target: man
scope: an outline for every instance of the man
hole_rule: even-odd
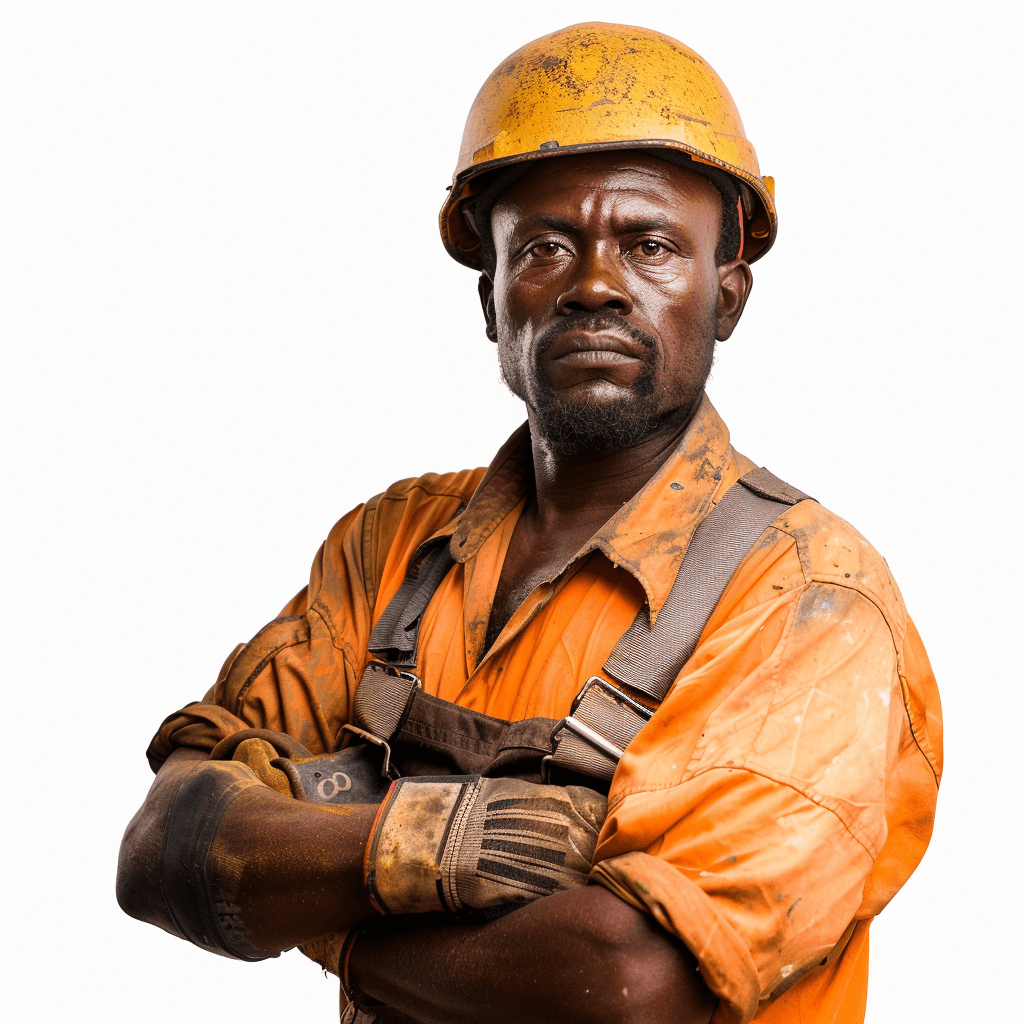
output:
[[[726,87],[698,56],[670,38],[628,26],[578,25],[531,43],[506,60],[486,82],[472,109],[440,230],[451,255],[481,272],[478,291],[506,384],[525,402],[528,418],[487,468],[401,481],[341,519],[315,559],[309,583],[252,642],[232,653],[207,697],[166,719],[148,751],[158,778],[123,841],[117,893],[125,910],[217,953],[257,960],[295,945],[341,976],[348,1019],[391,1021],[862,1021],[865,1007],[868,925],[916,867],[929,839],[942,760],[938,699],[925,653],[883,559],[846,523],[736,451],[704,391],[716,343],[732,335],[751,289],[750,263],[769,249],[777,231],[771,179],[762,177]]]

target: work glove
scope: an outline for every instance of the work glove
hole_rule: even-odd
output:
[[[378,812],[367,845],[364,864],[366,882],[371,899],[380,912],[393,914],[477,910],[526,902],[586,884],[599,832],[606,814],[606,797],[584,787],[563,787],[475,775],[403,778],[393,783]]]
[[[330,754],[313,755],[297,741],[285,734],[266,730],[251,729],[235,733],[219,743],[211,753],[210,760],[232,760],[246,764],[261,782],[280,793],[304,801],[338,804],[377,804],[383,800],[391,783],[390,778],[382,777],[378,763],[380,759],[370,745],[356,745]]]
[[[323,842],[323,822],[329,818],[348,819],[348,808],[336,804],[379,805],[391,780],[380,778],[380,767],[365,748],[353,747],[317,758],[291,737],[266,730],[243,730],[226,738],[214,748],[208,760],[172,763],[160,770],[149,797],[127,832],[119,872],[119,899],[131,915],[157,924],[205,949],[249,961],[276,955],[277,935],[296,931],[296,891],[312,901],[328,894],[333,871],[342,863],[347,872],[363,847],[360,832],[351,832],[348,845],[334,847]]]

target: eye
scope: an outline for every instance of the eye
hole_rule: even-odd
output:
[[[654,239],[644,239],[635,245],[632,251],[637,255],[649,259],[660,257],[668,253],[669,251],[666,246]]]
[[[549,259],[554,257],[565,251],[563,247],[554,241],[543,241],[535,245],[529,250],[529,254],[535,257],[543,259]]]

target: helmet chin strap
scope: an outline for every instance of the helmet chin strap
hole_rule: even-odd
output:
[[[744,212],[742,198],[741,196],[737,201],[740,237],[738,250],[736,258],[742,258],[744,247]]]

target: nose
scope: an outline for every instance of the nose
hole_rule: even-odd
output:
[[[621,315],[627,315],[633,311],[633,301],[618,265],[617,246],[615,252],[595,250],[581,254],[574,262],[566,289],[557,298],[557,312],[563,315],[569,315],[573,312],[594,312],[600,309],[614,310]]]

